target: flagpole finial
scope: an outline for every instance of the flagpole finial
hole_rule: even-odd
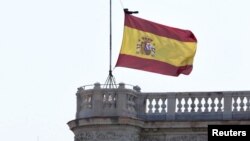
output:
[[[128,8],[124,8],[125,15],[126,14],[138,14],[140,12],[136,11],[129,11]]]

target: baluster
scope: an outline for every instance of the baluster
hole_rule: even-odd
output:
[[[239,103],[240,108],[240,112],[243,112],[244,110],[244,96],[241,96],[240,99],[240,105]]]
[[[155,98],[155,113],[157,113],[158,115],[159,111],[159,106],[160,108],[159,103],[159,98]]]
[[[133,101],[133,96],[131,95],[127,95],[127,106],[128,110],[133,112],[134,111],[133,104],[134,104]]]
[[[112,98],[111,93],[109,93],[108,96],[108,107],[111,108],[112,104],[112,100],[111,102]]]
[[[89,101],[90,103],[89,98],[91,96],[85,95],[84,98],[84,108],[87,108],[85,109],[89,108]]]
[[[198,97],[198,106],[197,104],[198,110],[197,111],[198,113],[202,112],[202,97]]]
[[[88,108],[91,108],[92,106],[92,96],[90,94],[88,97]]]
[[[177,108],[178,108],[177,112],[180,113],[182,112],[182,102],[181,104],[182,98],[178,98],[178,103]]]
[[[85,94],[84,98],[85,96],[84,105],[85,108],[89,108],[89,104],[91,99],[90,100],[90,96],[86,95]]]
[[[115,93],[111,93],[111,107],[114,108],[115,108],[115,96],[116,94]]]
[[[130,112],[131,110],[131,95],[127,95],[127,108]]]
[[[103,97],[103,102],[107,101],[106,100],[106,94],[104,92]]]
[[[247,100],[246,107],[247,105],[246,111],[250,111],[250,97],[246,97],[247,99]]]
[[[166,105],[165,101],[166,103],[166,98],[162,98],[162,103],[161,107],[162,109],[161,113],[166,113],[167,112],[166,109]]]
[[[188,112],[188,106],[189,108],[188,99],[190,98],[186,97],[184,99],[185,102],[184,107],[184,112]]]
[[[113,97],[114,99],[114,93],[110,93],[109,98],[110,108],[114,108],[114,102]]]
[[[114,106],[116,109],[117,105],[117,93],[114,93],[113,99],[114,103]]]
[[[195,112],[195,108],[196,104],[195,106],[195,100],[196,98],[195,97],[191,97],[191,112]]]
[[[135,107],[136,103],[135,105],[135,101],[136,97],[132,96],[132,97],[131,101],[132,99],[131,103],[132,111],[135,112],[136,112]]]
[[[215,112],[215,105],[216,107],[215,100],[216,98],[213,96],[211,98],[211,112]]]
[[[237,109],[238,105],[237,101],[238,97],[233,97],[234,102],[233,105],[233,112],[237,112],[238,110]]]
[[[218,108],[217,112],[222,112],[222,96],[219,96],[218,99],[218,105],[217,103]]]
[[[85,106],[86,100],[85,96],[83,96],[83,100],[81,104],[80,103],[81,109],[85,109]]]
[[[106,93],[105,96],[106,96],[105,101],[105,107],[108,108],[109,106],[109,93]]]
[[[105,92],[103,95],[103,102],[107,101],[107,94]]]
[[[151,114],[153,113],[153,109],[152,111],[153,107],[152,103],[153,99],[152,98],[148,98],[149,103],[148,107],[149,109],[148,113]]]
[[[205,110],[204,108],[204,112],[209,112],[208,107],[209,107],[208,100],[210,98],[206,97],[205,96],[205,101],[204,106]]]

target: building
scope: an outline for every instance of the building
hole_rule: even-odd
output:
[[[208,125],[250,125],[250,91],[232,91],[210,92],[187,92],[173,93],[169,92],[163,93],[147,93],[141,92],[140,87],[136,86],[129,88],[124,83],[120,83],[117,88],[105,88],[99,83],[95,83],[92,88],[86,87],[84,86],[79,88],[76,94],[77,100],[77,107],[76,118],[68,123],[68,125],[75,135],[75,141],[204,141],[208,140],[207,133]]]

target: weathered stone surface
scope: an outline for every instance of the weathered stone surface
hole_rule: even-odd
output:
[[[75,136],[75,141],[139,141],[139,135],[135,133],[131,133],[118,131],[94,131],[90,132],[86,131],[87,132],[82,132],[76,135]]]
[[[74,141],[207,141],[207,129],[208,125],[234,125],[250,125],[250,91],[228,92],[206,92],[158,93],[142,93],[140,88],[137,86],[127,90],[124,83],[120,83],[118,89],[110,89],[104,88],[97,82],[92,89],[87,89],[84,87],[79,88],[77,94],[77,104],[76,119],[67,123],[75,135]]]
[[[140,130],[139,128],[127,125],[95,125],[91,126],[82,126],[74,129],[75,137],[75,141],[140,141],[139,137]]]
[[[164,141],[207,141],[208,139],[207,140],[207,135],[168,135],[170,136],[166,136],[166,140]]]

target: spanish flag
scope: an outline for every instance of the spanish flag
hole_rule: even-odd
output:
[[[163,25],[133,16],[129,14],[125,14],[125,23],[123,37],[122,45],[116,66],[131,68],[141,70],[157,73],[165,75],[178,76],[179,74],[183,74],[187,75],[191,73],[193,66],[193,60],[195,55],[197,42],[196,38],[192,32],[188,30],[179,29]]]

